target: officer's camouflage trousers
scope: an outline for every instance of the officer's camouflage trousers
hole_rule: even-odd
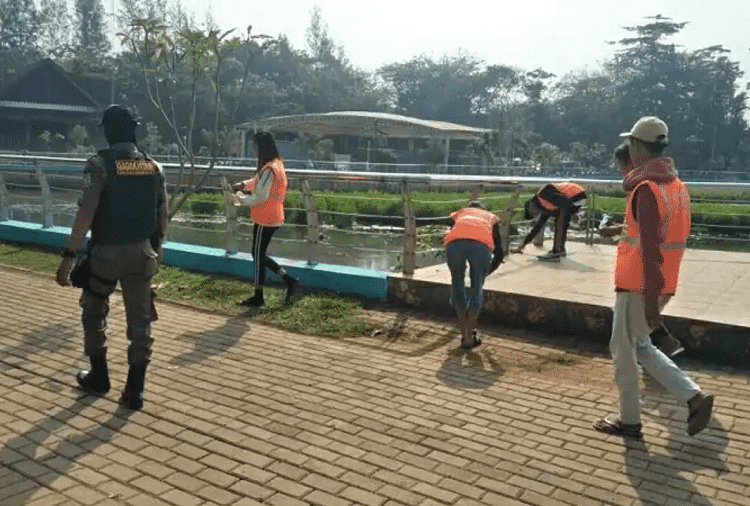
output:
[[[151,322],[155,320],[151,288],[151,279],[158,269],[157,256],[148,240],[137,244],[111,245],[95,245],[90,249],[91,269],[96,278],[91,278],[91,291],[85,290],[81,294],[82,320],[84,331],[84,353],[89,356],[95,356],[106,352],[106,340],[107,318],[110,309],[109,297],[115,290],[118,280],[121,286],[127,321],[128,355],[128,364],[147,364],[150,358],[153,340],[151,336]]]

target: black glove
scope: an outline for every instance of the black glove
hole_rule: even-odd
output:
[[[233,192],[242,191],[244,187],[244,182],[239,182],[231,185],[231,188]]]

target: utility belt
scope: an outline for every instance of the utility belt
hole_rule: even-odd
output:
[[[70,274],[70,278],[71,284],[75,287],[81,288],[85,291],[98,298],[105,299],[114,291],[117,281],[112,281],[97,275],[91,271],[90,258],[87,254],[80,257]],[[105,287],[108,293],[105,294],[99,293],[91,287],[91,282],[92,278]]]
[[[90,261],[90,249],[86,254],[79,257],[76,264],[70,274],[70,281],[73,286],[80,288],[89,294],[104,301],[116,290],[117,280],[113,281],[102,277],[92,272]],[[155,291],[152,287],[150,291],[151,321],[157,321],[158,317],[154,301],[157,296]],[[103,292],[92,287],[91,282],[92,279],[96,281],[97,285],[103,289]]]

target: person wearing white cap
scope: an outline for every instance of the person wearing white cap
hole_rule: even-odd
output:
[[[667,123],[656,117],[650,116],[639,119],[630,131],[621,135],[627,138],[633,169],[623,175],[623,187],[627,193],[625,235],[619,242],[614,274],[616,295],[610,346],[620,398],[620,413],[603,418],[594,423],[594,429],[608,434],[642,438],[638,362],[653,377],[679,399],[688,403],[687,432],[693,436],[708,426],[715,397],[704,392],[669,358],[652,344],[649,333],[663,325],[661,311],[676,291],[679,270],[691,224],[690,198],[687,188],[677,175],[672,158],[661,156],[669,141]]]

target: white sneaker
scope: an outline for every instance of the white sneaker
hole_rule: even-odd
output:
[[[561,257],[565,255],[565,253],[556,253],[551,251],[546,254],[538,256],[537,257],[538,260],[544,262],[559,262],[561,261]]]

